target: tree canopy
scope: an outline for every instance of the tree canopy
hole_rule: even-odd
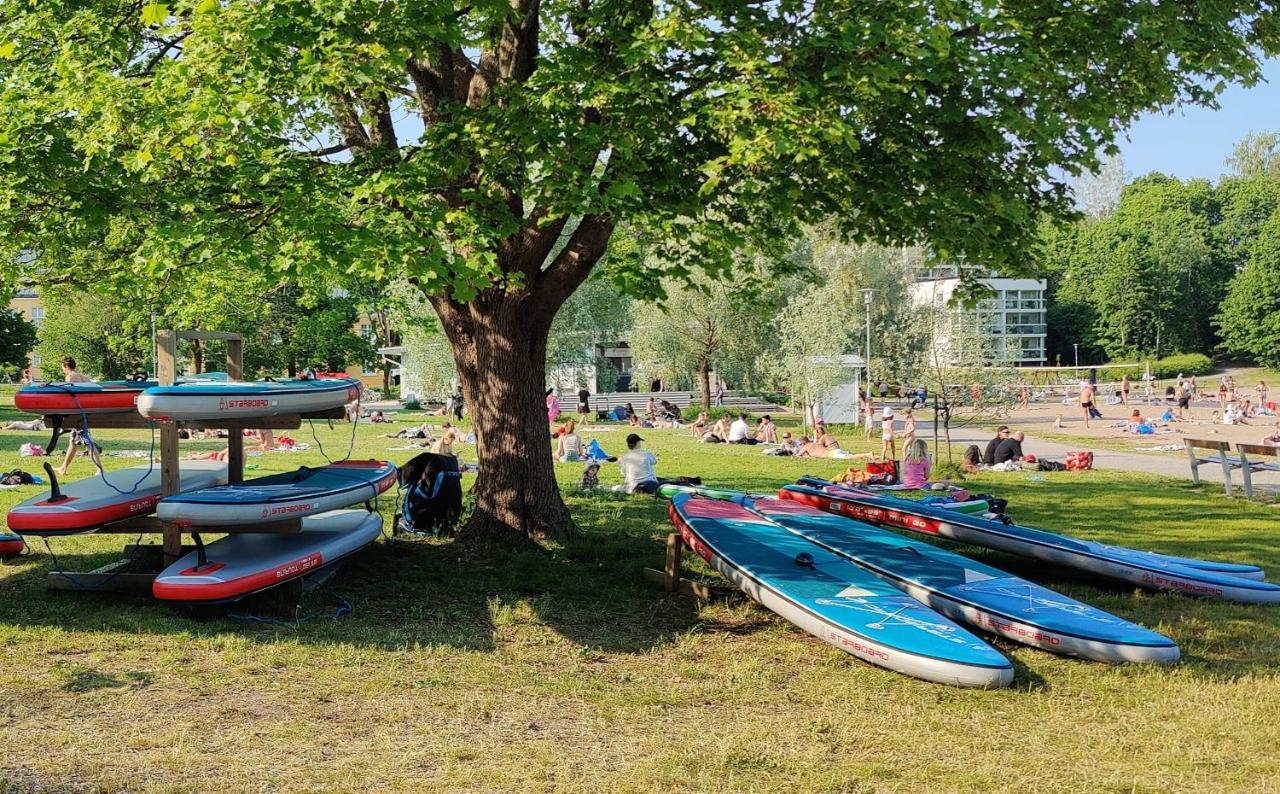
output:
[[[0,309],[0,367],[22,369],[27,366],[28,356],[35,346],[37,338],[36,327],[22,317],[21,313],[8,309]]]
[[[1209,6],[1161,3],[1094,5],[882,2],[646,3],[633,0],[524,0],[463,4],[393,0],[178,0],[136,3],[88,0],[76,3],[9,3],[0,21],[0,251],[39,281],[182,288],[200,272],[246,268],[274,280],[337,281],[341,276],[403,274],[431,300],[451,345],[476,426],[481,465],[473,524],[557,536],[570,524],[545,455],[539,405],[548,331],[557,310],[593,270],[619,223],[644,232],[650,256],[614,261],[610,274],[629,294],[655,295],[667,278],[727,273],[742,247],[782,240],[800,224],[832,217],[854,238],[923,242],[943,257],[961,254],[985,265],[1019,267],[1042,214],[1070,213],[1069,180],[1114,148],[1115,133],[1142,112],[1182,101],[1209,103],[1228,80],[1257,81],[1260,58],[1280,45],[1272,5],[1241,0]]]

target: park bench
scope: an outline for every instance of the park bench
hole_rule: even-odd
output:
[[[1185,438],[1184,443],[1189,459],[1191,470],[1191,476],[1194,483],[1200,483],[1198,469],[1202,464],[1216,463],[1221,465],[1223,471],[1225,492],[1229,497],[1232,493],[1231,472],[1233,468],[1239,468],[1240,464],[1238,460],[1233,460],[1229,455],[1229,445],[1226,441],[1202,439]],[[1195,451],[1199,450],[1211,450],[1214,454],[1202,456]]]
[[[1239,467],[1242,473],[1246,498],[1251,498],[1253,490],[1252,479],[1252,474],[1256,472],[1280,472],[1280,446],[1272,446],[1257,444],[1241,443],[1237,442],[1236,447],[1239,457]]]

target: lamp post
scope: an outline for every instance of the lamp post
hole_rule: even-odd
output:
[[[1074,355],[1074,364],[1078,369],[1079,365],[1078,343],[1073,343]]]
[[[871,433],[873,412],[872,391],[872,380],[870,367],[871,355],[871,311],[874,293],[877,291],[873,289],[860,289],[864,299],[866,331],[866,341],[864,367],[864,371],[866,375],[866,399],[867,411],[864,421],[867,434]]]

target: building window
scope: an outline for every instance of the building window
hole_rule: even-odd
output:
[[[30,311],[30,322],[38,328],[41,326],[45,316],[45,307],[33,307]]]

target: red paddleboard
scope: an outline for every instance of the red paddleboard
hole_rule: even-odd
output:
[[[10,529],[22,535],[56,536],[92,531],[106,524],[154,512],[161,497],[161,470],[159,464],[138,466],[107,472],[107,482],[99,475],[61,486],[61,498],[54,498],[51,492],[37,495],[13,507],[8,513],[7,522]],[[226,464],[210,461],[184,461],[181,465],[181,487],[183,491],[215,486],[227,482]]]
[[[4,532],[0,532],[0,557],[8,557],[15,556],[21,553],[25,547],[25,543],[20,535]]]
[[[14,407],[28,413],[46,415],[62,415],[118,413],[135,411],[135,403],[145,388],[157,385],[155,381],[109,381],[90,383],[34,383],[20,389],[14,396]]]
[[[205,551],[205,562],[201,566],[199,552],[191,552],[164,570],[153,582],[153,594],[157,599],[188,603],[211,603],[232,601],[316,572],[358,551],[376,540],[381,533],[382,520],[379,514],[360,510],[340,510],[303,518],[301,531],[293,534],[235,534],[226,536],[208,545]]]

